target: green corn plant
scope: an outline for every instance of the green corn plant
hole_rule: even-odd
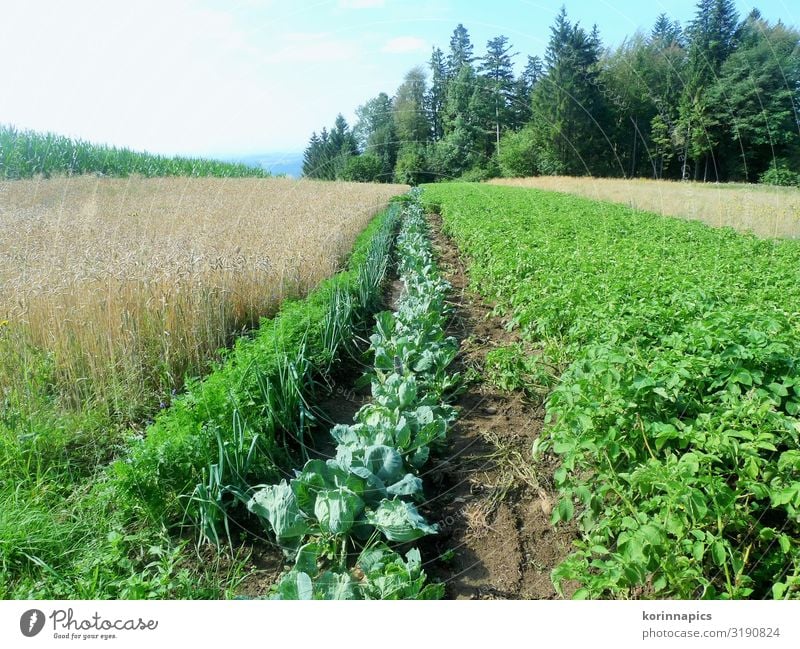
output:
[[[49,177],[56,174],[73,175],[96,173],[106,176],[126,177],[132,174],[140,174],[148,177],[161,176],[269,177],[270,174],[257,167],[211,160],[180,157],[169,157],[94,144],[50,133],[43,134],[30,131],[20,131],[11,126],[0,125],[0,178],[11,179],[29,178],[38,175]]]

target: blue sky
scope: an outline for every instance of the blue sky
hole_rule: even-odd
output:
[[[312,130],[331,124],[338,111],[351,120],[356,106],[383,90],[391,95],[411,66],[427,62],[433,44],[446,49],[452,29],[461,21],[468,29],[479,55],[489,37],[508,35],[522,62],[528,54],[543,54],[553,19],[563,3],[570,18],[588,26],[597,23],[604,43],[615,45],[638,29],[647,31],[662,11],[684,23],[693,16],[695,0],[660,1],[622,0],[489,0],[342,0],[281,2],[277,0],[28,0],[6,4],[0,24],[0,59],[4,62],[0,92],[0,123],[67,134],[95,141],[170,154],[224,155],[302,150]],[[736,1],[739,11],[746,14],[755,4],[768,19],[800,25],[800,10],[793,0]]]

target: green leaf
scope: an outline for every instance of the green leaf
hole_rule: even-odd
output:
[[[425,426],[434,422],[435,421],[435,417],[433,409],[429,406],[421,406],[416,409],[415,413],[416,419],[420,426]]]
[[[409,463],[416,469],[420,469],[428,461],[430,454],[430,448],[426,446],[422,446],[415,449],[413,453],[408,458]]]
[[[682,517],[674,513],[673,513],[666,516],[665,523],[665,528],[667,532],[677,537],[682,537],[685,529],[685,525]]]
[[[261,518],[267,520],[278,538],[294,538],[304,536],[309,530],[307,520],[300,510],[293,490],[284,480],[282,482],[276,485],[269,486],[255,493],[248,503],[248,509]]]
[[[366,467],[354,466],[349,469],[355,477],[364,481],[365,485],[361,492],[361,496],[367,503],[376,504],[386,497],[387,494],[385,484]]]
[[[423,490],[423,484],[421,479],[411,474],[406,474],[401,480],[387,487],[386,491],[390,495],[406,496],[421,495]]]
[[[416,403],[417,399],[417,391],[416,382],[413,376],[404,380],[400,385],[398,393],[399,401],[399,406],[401,410],[406,410]]]
[[[772,382],[766,387],[774,394],[780,397],[784,397],[788,396],[788,390],[784,385]]]
[[[283,600],[312,600],[314,590],[312,580],[306,573],[294,570],[283,576],[277,587],[275,598]]]
[[[405,416],[401,416],[396,424],[394,432],[394,443],[398,449],[405,449],[409,446],[411,439],[411,428]]]
[[[722,566],[725,562],[726,552],[724,542],[717,540],[712,543],[711,548],[711,552],[712,558],[717,566]]]
[[[653,389],[653,392],[658,395],[667,400],[670,400],[670,396],[663,387],[657,387]]]
[[[364,450],[364,466],[368,469],[386,484],[396,482],[403,474],[403,461],[401,456],[395,449],[385,445],[376,445],[368,447]]]
[[[361,569],[363,573],[369,577],[372,573],[382,571],[385,562],[384,558],[395,553],[383,542],[379,542],[373,546],[366,548],[359,557],[357,564]]]
[[[295,570],[305,573],[311,576],[315,576],[318,571],[318,562],[320,553],[320,549],[318,543],[308,543],[299,548],[295,562]]]
[[[737,383],[748,386],[750,386],[753,384],[753,380],[752,376],[748,370],[742,368],[732,373],[729,379],[730,382]]]
[[[363,500],[347,488],[341,487],[337,489],[323,491],[318,494],[315,505],[315,515],[322,530],[331,534],[337,535],[346,533],[353,525],[356,519],[362,511],[364,506]]]
[[[319,578],[316,583],[316,599],[333,600],[351,600],[356,599],[354,583],[349,574],[326,571]]]
[[[421,568],[421,556],[420,552],[418,548],[411,548],[406,554],[406,561],[407,569],[410,574],[414,574],[418,573]]]
[[[655,525],[651,524],[641,526],[639,533],[650,545],[659,546],[663,541],[663,533],[661,529]]]
[[[560,500],[557,507],[558,516],[561,521],[568,521],[572,519],[574,512],[574,506],[571,498],[567,497]]]
[[[412,541],[427,534],[433,534],[438,531],[436,526],[428,524],[419,513],[414,505],[401,500],[383,500],[375,511],[367,512],[366,517],[368,523],[376,527],[389,541],[404,542]]]
[[[433,367],[434,363],[434,357],[432,353],[428,350],[424,350],[419,358],[415,364],[413,368],[414,372],[418,373],[424,373],[429,371]]]
[[[688,506],[687,508],[690,514],[695,521],[703,519],[706,515],[708,511],[708,506],[705,495],[701,492],[695,489],[692,489],[687,501]]]
[[[800,472],[800,451],[796,450],[790,450],[782,453],[781,454],[778,460],[778,467],[779,471],[785,471],[788,469],[795,471]]]
[[[330,434],[338,444],[350,445],[358,443],[361,440],[354,430],[355,427],[341,424],[337,424],[331,429]]]

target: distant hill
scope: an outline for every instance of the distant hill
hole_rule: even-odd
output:
[[[255,154],[227,159],[230,161],[243,164],[250,166],[258,167],[275,175],[284,174],[298,179],[302,174],[303,155],[302,152],[269,152],[271,153]]]

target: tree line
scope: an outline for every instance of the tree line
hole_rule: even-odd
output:
[[[528,55],[519,74],[514,73],[515,50],[503,35],[488,40],[484,54],[477,57],[467,29],[460,23],[452,33],[447,51],[434,47],[427,67],[411,68],[392,97],[383,92],[358,107],[352,130],[340,113],[332,127],[313,134],[304,155],[303,175],[314,178],[416,183],[455,178],[478,180],[495,176],[582,175],[800,184],[800,31],[781,22],[771,23],[755,9],[741,19],[731,0],[699,0],[694,19],[684,26],[662,14],[648,33],[638,32],[614,49],[604,47],[596,26],[589,30],[570,20],[563,6],[554,23],[543,59]]]

